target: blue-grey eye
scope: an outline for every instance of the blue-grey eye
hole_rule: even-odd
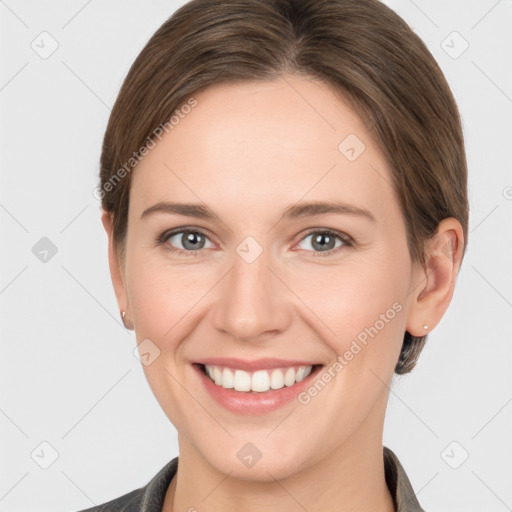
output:
[[[310,246],[312,247],[314,251],[321,252],[329,251],[341,246],[343,241],[340,236],[330,232],[324,231],[317,231],[310,234],[303,238],[300,243],[311,238]],[[336,246],[336,238],[340,242]],[[311,250],[308,248],[300,247],[302,249]]]
[[[165,240],[175,247],[178,240],[182,245],[182,247],[177,246],[177,248],[183,250],[192,251],[199,250],[205,248],[205,244],[207,241],[211,244],[207,236],[197,231],[181,231],[171,235]]]

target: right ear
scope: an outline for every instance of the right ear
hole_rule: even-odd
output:
[[[123,267],[120,261],[114,245],[113,232],[113,215],[103,209],[102,210],[101,220],[108,238],[108,256],[111,278],[117,301],[119,310],[126,312],[125,320],[129,326],[131,315],[129,310],[129,306],[125,283]]]

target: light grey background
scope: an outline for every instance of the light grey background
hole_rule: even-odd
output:
[[[0,201],[1,243],[0,303],[1,307],[0,411],[1,445],[0,511],[72,511],[99,504],[144,485],[167,462],[178,454],[176,433],[151,392],[134,352],[136,337],[121,326],[108,270],[106,237],[100,222],[99,201],[94,197],[101,144],[110,109],[132,61],[155,30],[184,2],[163,1],[0,0],[1,38],[0,94],[1,166]],[[508,0],[454,1],[390,0],[386,3],[396,10],[425,41],[445,73],[462,113],[469,162],[470,224],[469,244],[451,306],[439,326],[432,332],[414,373],[395,380],[390,396],[383,443],[395,451],[404,466],[422,505],[428,511],[512,511],[512,274],[512,176],[510,160],[512,104],[512,2]],[[46,236],[58,249],[42,263],[32,250]],[[51,50],[52,38],[59,46],[47,59],[39,54]]]

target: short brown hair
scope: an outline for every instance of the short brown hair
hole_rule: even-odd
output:
[[[440,220],[455,217],[462,225],[464,237],[463,255],[466,248],[468,227],[467,168],[462,128],[457,105],[441,70],[423,42],[395,12],[377,0],[192,0],[177,10],[151,37],[130,68],[112,110],[104,138],[100,162],[100,194],[103,209],[113,214],[113,242],[123,259],[127,227],[131,174],[125,165],[145,141],[154,141],[156,128],[166,123],[177,109],[194,94],[209,86],[223,82],[272,80],[286,71],[321,80],[341,94],[370,130],[392,169],[393,184],[399,199],[407,230],[407,241],[412,260],[424,263],[424,242],[435,234]],[[415,337],[406,331],[395,373],[404,374],[413,370],[427,337]]]

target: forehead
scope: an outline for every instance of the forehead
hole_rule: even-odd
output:
[[[140,212],[152,202],[171,200],[203,201],[216,210],[258,213],[258,208],[273,209],[303,200],[343,200],[371,205],[376,209],[394,200],[389,170],[382,154],[360,119],[334,90],[320,81],[292,75],[284,75],[274,80],[221,84],[208,88],[193,96],[198,104],[181,115],[178,123],[147,154],[133,172],[130,208]]]

